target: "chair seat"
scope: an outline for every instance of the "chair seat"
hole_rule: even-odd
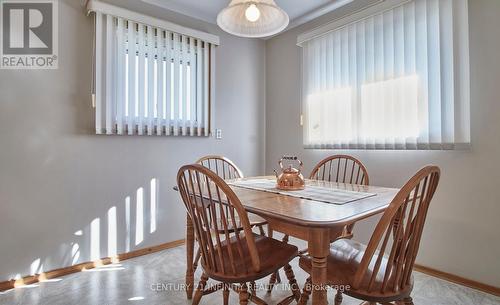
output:
[[[373,273],[375,262],[372,261],[358,288],[353,289],[354,278],[366,249],[364,244],[348,239],[340,239],[331,244],[330,251],[327,261],[327,280],[329,285],[334,286],[341,285],[346,286],[350,286],[344,293],[351,296],[369,301],[372,297],[376,296],[378,301],[382,299],[388,302],[401,299],[401,297],[410,294],[413,284],[413,277],[411,277],[411,284],[403,291],[390,291],[380,292],[384,278],[388,257],[384,256],[371,290],[368,292],[369,281]],[[312,258],[308,256],[300,257],[299,265],[303,270],[309,273],[311,272]],[[393,283],[394,279],[393,273],[389,277],[389,283]]]
[[[263,218],[257,215],[249,213],[248,215],[249,223],[250,221],[250,226],[253,227],[265,225],[267,224],[267,221]],[[219,219],[218,229],[219,227],[218,233],[223,234],[224,234],[225,231],[222,219]],[[243,227],[241,224],[239,217],[235,214],[235,221],[237,228],[241,230]],[[229,223],[227,228],[230,233],[234,230],[234,225],[231,223]]]
[[[245,237],[240,238],[243,244],[240,254],[236,237],[231,237],[229,246],[227,240],[220,243],[223,248],[223,261],[215,261],[217,272],[212,272],[204,266],[204,262],[202,262],[202,266],[206,273],[209,277],[222,282],[241,283],[255,281],[273,273],[287,264],[298,255],[298,247],[261,235],[253,234],[255,241],[257,251],[260,258],[260,271],[253,271],[251,257]],[[233,250],[234,259],[235,263],[233,267],[231,264],[228,248],[230,246]],[[219,249],[215,249],[216,254],[215,257],[218,257]],[[221,271],[225,269],[226,275]],[[227,274],[234,274],[229,277]]]

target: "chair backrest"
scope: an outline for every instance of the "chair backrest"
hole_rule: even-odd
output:
[[[322,160],[315,166],[310,175],[310,179],[353,184],[369,185],[369,178],[368,173],[364,165],[357,159],[348,155],[333,155]]]
[[[392,293],[404,290],[411,284],[411,275],[419,247],[421,237],[429,205],[437,187],[440,176],[440,169],[435,166],[427,166],[418,171],[400,190],[394,198],[377,225],[369,242],[354,279],[353,288],[358,289],[364,280],[369,276],[369,283],[363,283],[362,287],[367,287],[367,292],[383,293]],[[376,277],[383,280],[382,285],[374,285]],[[369,265],[373,267],[371,275],[367,273]],[[386,254],[387,261],[383,263],[383,259]]]
[[[208,168],[214,172],[220,177],[225,180],[229,179],[244,178],[242,171],[236,166],[234,162],[225,157],[221,156],[213,155],[209,155],[203,157],[196,161],[196,163]]]
[[[260,261],[247,213],[236,195],[222,179],[209,169],[199,164],[182,166],[179,171],[177,177],[178,188],[188,213],[193,223],[196,239],[199,245],[202,259],[202,264],[208,271],[222,275],[233,276],[245,274],[252,270],[256,272],[260,271]],[[250,252],[251,266],[246,266],[244,258]]]

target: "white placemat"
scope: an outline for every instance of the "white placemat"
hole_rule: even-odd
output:
[[[287,191],[276,189],[276,180],[274,180],[259,178],[261,179],[252,179],[229,182],[228,184],[233,186],[268,192],[317,201],[340,205],[377,195],[373,193],[360,192],[317,186],[306,185],[305,190],[291,191]]]

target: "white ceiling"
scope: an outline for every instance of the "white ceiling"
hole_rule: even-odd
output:
[[[329,12],[354,0],[274,0],[278,5],[287,12],[290,18],[290,24],[289,28],[299,25],[319,16]],[[142,0],[142,1],[168,9],[176,12],[212,23],[216,23],[217,14],[231,2],[228,0]]]

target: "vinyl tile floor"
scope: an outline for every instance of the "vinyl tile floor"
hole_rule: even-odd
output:
[[[140,305],[187,305],[192,303],[186,297],[184,290],[185,254],[185,247],[175,248],[102,267],[23,287],[16,288],[5,292],[0,292],[0,305]],[[420,273],[414,271],[415,283],[414,290],[412,294],[415,305],[453,305],[464,304],[485,305],[500,305],[500,298]],[[271,294],[266,294],[264,287],[268,280],[267,278],[257,283],[259,290],[257,294],[269,304],[276,304],[290,293],[284,285],[277,285]],[[202,298],[201,305],[222,305],[222,292],[216,292]],[[298,282],[301,287],[305,281],[306,275],[297,265],[297,259],[292,264]],[[359,300],[345,296],[343,305],[360,304]],[[230,293],[230,304],[238,304],[238,297],[236,293]],[[329,304],[333,304],[334,291],[328,291]],[[281,271],[281,278],[286,280],[285,273]],[[199,269],[197,273],[199,279]]]

